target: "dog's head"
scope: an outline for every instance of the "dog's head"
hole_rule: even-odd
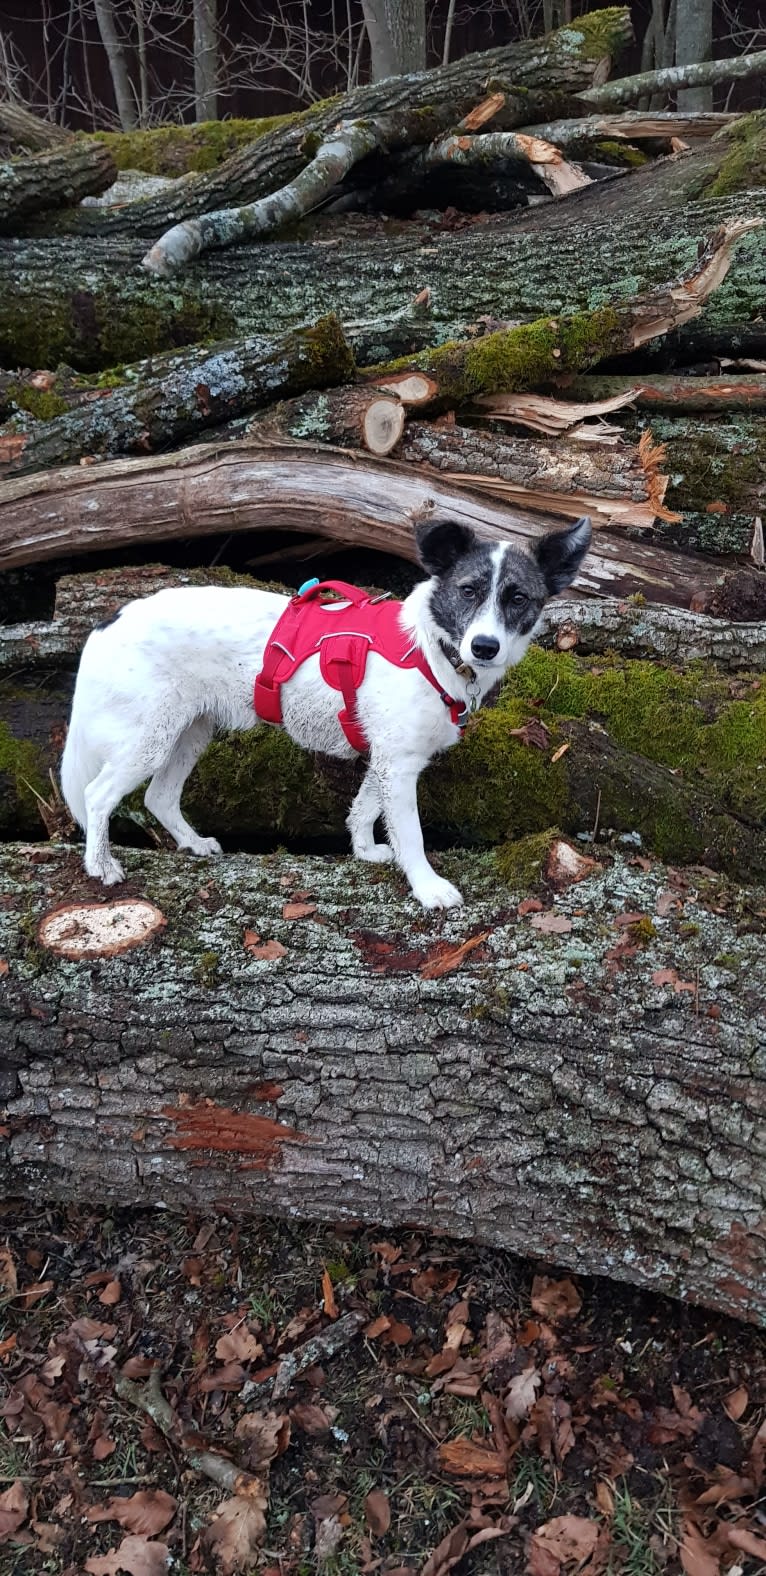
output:
[[[438,636],[459,652],[461,660],[479,670],[492,671],[498,678],[508,668],[518,663],[526,652],[547,599],[571,585],[591,542],[591,522],[584,516],[567,529],[546,534],[529,550],[478,538],[470,528],[453,521],[425,521],[416,526],[416,541],[421,564],[432,579],[427,607]]]

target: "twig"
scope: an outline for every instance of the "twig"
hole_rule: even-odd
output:
[[[351,1342],[367,1320],[361,1312],[350,1312],[282,1358],[274,1381],[272,1400],[282,1399],[288,1392],[296,1377],[307,1368],[322,1360],[333,1356]]]
[[[185,1433],[182,1421],[161,1392],[159,1368],[153,1368],[143,1386],[125,1377],[118,1377],[115,1386],[117,1395],[145,1413],[170,1443],[176,1446],[192,1467],[231,1494],[247,1495],[251,1491],[261,1491],[261,1481],[249,1473],[241,1471],[232,1460],[215,1450],[207,1448],[196,1433]]]

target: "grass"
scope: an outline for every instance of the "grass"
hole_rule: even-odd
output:
[[[613,1519],[611,1524],[613,1544],[607,1576],[661,1576],[666,1567],[668,1546],[673,1551],[677,1547],[676,1522],[668,1479],[656,1474],[656,1494],[645,1501],[634,1496],[625,1483],[611,1485],[614,1501]]]

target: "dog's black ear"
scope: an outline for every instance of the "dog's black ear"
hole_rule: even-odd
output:
[[[590,517],[582,517],[566,530],[552,532],[543,536],[537,544],[536,557],[545,580],[549,595],[553,596],[568,587],[574,579],[591,543],[592,531]]]
[[[429,575],[438,575],[448,570],[476,544],[476,537],[470,528],[452,520],[423,520],[415,524],[415,540],[421,565]]]

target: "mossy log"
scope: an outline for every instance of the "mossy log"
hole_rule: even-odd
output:
[[[72,140],[54,149],[0,163],[0,232],[13,233],[18,219],[33,214],[44,213],[77,204],[84,196],[103,192],[114,182],[117,172],[109,151],[101,143]]]
[[[733,891],[701,874],[687,885],[661,866],[646,870],[617,859],[556,898],[539,887],[542,905],[554,905],[563,933],[547,934],[516,906],[531,894],[529,881],[501,879],[494,861],[462,852],[442,857],[443,869],[467,892],[468,907],[437,922],[416,912],[398,877],[344,860],[241,856],[200,864],[174,854],[128,855],[127,912],[83,880],[76,849],[11,847],[0,850],[3,1092],[0,1167],[3,1196],[119,1203],[401,1226],[407,1223],[631,1282],[760,1322],[766,1321],[766,1182],[763,891]],[[308,893],[316,911],[298,922],[283,916],[293,891]],[[124,951],[103,931],[119,913]],[[459,965],[455,949],[473,942]]]
[[[766,412],[766,374],[754,372],[737,372],[730,374],[723,369],[719,375],[700,375],[680,372],[647,376],[593,373],[562,379],[560,392],[562,399],[591,402],[631,393],[631,405],[640,410],[660,411],[673,416],[692,412],[713,417],[723,417],[732,412]]]
[[[346,387],[317,392],[313,390],[262,412],[247,430],[255,438],[281,435],[300,440],[338,445],[343,448],[362,448],[374,455],[385,456],[396,447],[404,431],[405,413],[403,404],[394,394],[372,387]]]
[[[631,417],[623,410],[619,420],[627,436],[638,442],[646,431],[664,450],[663,466],[671,479],[664,499],[668,510],[678,517],[657,521],[656,538],[676,547],[712,554],[749,553],[754,517],[766,514],[766,414],[733,413],[707,417],[701,412],[670,414],[652,411]]]
[[[675,861],[698,860],[746,878],[766,876],[766,680],[753,670],[730,675],[711,667],[682,671],[608,656],[597,668],[570,653],[535,649],[507,679],[497,705],[477,715],[459,748],[434,763],[421,782],[422,818],[430,836],[464,845],[493,846],[555,824],[570,832],[589,834],[595,826],[639,834],[646,846]],[[123,577],[121,598],[113,576],[70,580],[57,627],[31,626],[2,632],[7,678],[0,683],[0,831],[5,837],[40,833],[40,801],[51,798],[50,773],[58,770],[77,654],[88,629],[128,596],[145,594],[168,581],[166,572],[138,571]],[[262,729],[214,741],[191,778],[185,801],[194,822],[229,845],[278,840],[314,846],[345,846],[345,818],[361,769],[310,757],[277,730]],[[153,824],[137,794],[126,810],[146,830]],[[536,742],[526,734],[531,719],[545,727]],[[566,620],[565,639],[571,639],[573,619]],[[170,582],[194,578],[171,574]]]
[[[313,326],[270,337],[261,336],[189,350],[164,359],[162,370],[131,379],[100,397],[43,423],[10,422],[0,430],[0,467],[0,477],[35,472],[81,459],[157,450],[285,395],[344,382],[354,373],[354,358],[335,317],[327,317]]]
[[[415,560],[413,521],[432,508],[468,524],[482,536],[528,544],[561,519],[510,507],[422,473],[412,466],[312,445],[284,442],[272,447],[252,439],[196,445],[171,455],[108,461],[97,467],[78,466],[0,481],[0,570],[140,542],[146,553],[170,538],[238,531],[281,530],[321,536]],[[640,592],[650,600],[688,607],[693,596],[712,595],[724,576],[707,562],[599,531],[576,583],[582,591],[618,595]]]
[[[409,423],[397,456],[407,462],[434,469],[447,479],[462,480],[496,496],[511,499],[521,507],[546,510],[575,518],[587,513],[596,525],[652,528],[657,514],[662,512],[669,478],[658,469],[664,459],[662,450],[648,439],[642,446],[631,443],[594,443],[497,434],[481,428],[421,422]]]
[[[250,203],[283,187],[296,176],[337,123],[420,111],[426,140],[432,109],[445,102],[452,108],[455,124],[484,96],[489,78],[509,88],[514,101],[516,121],[563,109],[576,92],[591,85],[633,36],[628,7],[612,7],[585,17],[542,38],[528,39],[466,57],[433,71],[392,78],[352,90],[279,123],[210,172],[185,178],[173,190],[111,212],[85,209],[70,216],[70,225],[82,234],[94,235],[129,230],[155,239],[170,226],[205,213]]]
[[[486,326],[589,311],[615,300],[630,300],[694,269],[701,243],[731,216],[766,217],[766,193],[760,190],[664,207],[650,188],[645,204],[626,195],[643,171],[614,183],[598,183],[564,200],[454,233],[424,233],[422,221],[398,225],[396,233],[362,238],[353,228],[346,237],[335,223],[331,246],[315,242],[246,246],[205,256],[174,282],[147,278],[138,267],[145,247],[140,237],[0,239],[0,365],[53,368],[63,361],[83,371],[99,371],[195,341],[280,332],[334,312],[341,318],[360,365],[372,364],[472,334]],[[727,278],[706,304],[699,326],[681,329],[679,349],[688,342],[699,349],[715,334],[727,355],[740,337],[753,353],[766,344],[766,331],[757,324],[766,294],[766,243],[760,231],[741,240]],[[606,194],[614,185],[626,199],[604,210]],[[686,161],[669,162],[675,179]]]

